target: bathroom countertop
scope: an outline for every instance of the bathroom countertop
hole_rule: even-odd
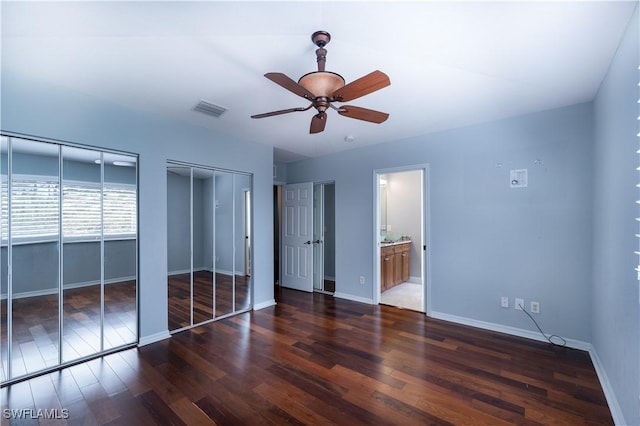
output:
[[[398,245],[403,244],[411,243],[413,241],[411,240],[398,240],[400,241],[390,242],[381,242],[380,245],[382,247]]]

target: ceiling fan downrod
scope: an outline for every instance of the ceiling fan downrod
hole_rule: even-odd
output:
[[[318,71],[325,71],[325,67],[327,50],[323,48],[330,42],[331,38],[330,34],[325,31],[317,31],[313,33],[311,38],[313,42],[318,48],[315,52],[317,57]]]

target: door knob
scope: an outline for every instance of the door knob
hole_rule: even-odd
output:
[[[307,241],[303,244],[308,244],[306,245],[311,244],[312,244],[312,241],[309,240]]]

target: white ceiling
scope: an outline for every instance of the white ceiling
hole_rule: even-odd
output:
[[[127,106],[274,146],[278,160],[289,161],[368,145],[593,100],[638,1],[503,2],[383,2],[294,1],[106,2],[2,2],[2,69],[21,73]],[[392,86],[348,103],[389,113],[391,118],[379,125],[343,117],[329,110],[326,131],[311,136],[308,132],[313,110],[256,120],[249,115],[293,107],[307,106],[307,102],[263,77],[266,72],[283,72],[294,80],[317,68],[311,34],[319,29],[331,32],[326,69],[340,73],[348,83],[378,68],[390,76]],[[229,109],[218,119],[192,110],[200,98]],[[354,142],[345,142],[346,135],[355,137]]]

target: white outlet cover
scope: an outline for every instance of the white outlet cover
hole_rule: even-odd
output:
[[[516,170],[510,170],[510,188],[522,188],[528,186],[528,169],[520,169]]]
[[[514,309],[519,310],[523,310],[524,306],[525,306],[524,301],[524,299],[520,299],[516,298],[515,301],[514,305]]]

